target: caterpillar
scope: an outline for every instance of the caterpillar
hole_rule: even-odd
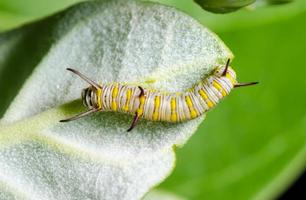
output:
[[[65,122],[72,121],[99,111],[111,111],[135,114],[131,125],[127,131],[131,131],[136,125],[141,117],[142,118],[153,121],[181,122],[195,118],[205,113],[215,106],[218,102],[230,93],[233,88],[257,84],[259,82],[238,83],[235,71],[229,66],[230,62],[230,59],[228,59],[225,66],[221,66],[217,67],[210,76],[193,87],[183,92],[169,93],[142,88],[141,86],[137,86],[119,83],[104,84],[100,85],[90,79],[75,69],[68,68],[66,69],[77,75],[82,79],[86,81],[90,86],[82,90],[81,96],[84,106],[88,108],[86,112],[78,114],[70,118],[61,120],[59,122]]]

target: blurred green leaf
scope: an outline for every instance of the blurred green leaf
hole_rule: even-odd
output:
[[[300,174],[306,167],[306,92],[305,88],[306,82],[305,76],[306,70],[304,61],[306,44],[306,26],[302,26],[306,20],[306,11],[291,19],[285,20],[272,24],[220,33],[221,38],[228,44],[235,53],[235,59],[232,65],[237,72],[238,80],[243,81],[259,81],[260,83],[253,87],[237,89],[214,110],[207,114],[207,118],[183,149],[179,149],[177,166],[173,174],[160,187],[176,193],[192,200],[205,199],[233,199],[237,200],[254,199],[274,199],[282,193]]]
[[[223,15],[217,15],[209,12],[205,12],[199,5],[193,2],[193,0],[142,0],[145,1],[149,1],[158,2],[178,8],[198,20],[204,25],[209,27],[213,30],[217,32],[240,28],[260,25],[283,20],[294,16],[306,10],[306,1],[302,0],[296,0],[289,5],[276,7],[266,6],[261,6],[255,9],[253,7],[254,3],[246,9],[243,9],[239,11],[227,14],[225,18]],[[4,0],[0,2],[0,30],[7,30],[38,19],[62,9],[77,2],[83,1],[85,0],[65,0],[61,1],[47,0],[42,1],[38,0],[18,1]],[[287,0],[278,0],[282,2]]]
[[[83,111],[81,102],[72,100],[79,98],[82,88],[89,86],[85,83],[65,70],[68,66],[77,69],[95,80],[105,83],[118,82],[131,83],[164,91],[181,91],[189,88],[209,74],[218,65],[222,64],[234,56],[218,37],[189,16],[170,7],[148,2],[115,0],[82,3],[54,16],[9,32],[0,34],[0,81],[1,91],[0,106],[5,113],[0,125],[0,199],[47,199],[139,199],[150,189],[164,179],[173,169],[175,162],[173,147],[183,145],[194,132],[204,117],[177,124],[153,122],[142,120],[131,133],[126,133],[133,116],[111,112],[104,112],[69,123],[58,123],[59,120]]]
[[[306,12],[306,1],[302,0],[296,0],[292,3],[280,6],[261,6],[253,8],[252,6],[256,4],[256,3],[249,6],[245,9],[242,9],[235,12],[229,13],[225,15],[220,15],[208,12],[204,10],[197,4],[193,2],[193,0],[150,0],[151,1],[162,3],[167,5],[172,6],[188,14],[201,23],[217,33],[241,29],[248,27],[253,27],[260,26],[273,23],[280,21],[286,20],[294,17],[301,13]]]
[[[227,13],[235,11],[241,8],[251,4],[255,2],[255,0],[193,0],[197,3],[203,8],[206,10],[217,13]]]
[[[266,0],[268,3],[273,4],[282,4],[291,3],[295,0]]]
[[[42,0],[44,1],[38,0],[0,0],[0,30],[6,30],[14,28],[23,24],[28,23],[34,20],[37,20],[41,18],[46,16],[64,9],[65,8],[78,2],[85,1],[83,0]]]

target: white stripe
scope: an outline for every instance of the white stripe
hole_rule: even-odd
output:
[[[194,107],[198,115],[200,115],[205,112],[205,110],[201,103],[200,104],[200,99],[198,98],[200,98],[197,92],[196,93],[195,89],[193,93],[191,93],[191,97],[193,101]]]
[[[121,85],[120,88],[118,95],[118,110],[123,111],[123,107],[125,106],[127,98],[126,97],[127,87],[125,85]]]
[[[129,111],[134,113],[139,107],[140,103],[139,99],[139,95],[138,90],[140,89],[135,87],[137,86],[132,86],[130,87],[131,91],[131,95],[129,109],[130,107]]]
[[[210,87],[204,84],[203,87],[204,90],[207,95],[209,100],[210,100],[215,104],[217,104],[219,100],[218,98],[213,92],[210,88]]]
[[[154,100],[155,98],[154,93],[150,92],[147,92],[146,94],[146,98],[144,106],[144,117],[147,119],[154,120],[152,119],[154,107]]]
[[[190,112],[188,106],[186,102],[186,96],[189,94],[187,93],[186,93],[181,96],[182,104],[181,103],[183,110],[183,112],[186,118],[185,120],[188,119],[192,118],[191,117]]]
[[[202,83],[198,85],[197,84],[195,91],[196,94],[198,95],[199,101],[201,104],[204,110],[205,113],[208,109],[209,111],[209,105],[208,107],[207,103],[200,94],[199,91],[200,90],[202,90],[204,93],[205,91],[203,87],[203,84]]]

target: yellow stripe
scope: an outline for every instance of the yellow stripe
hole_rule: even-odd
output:
[[[140,117],[143,113],[143,111],[145,100],[145,96],[144,95],[140,97],[139,98],[139,102],[140,104],[138,110],[137,108],[137,113]]]
[[[112,105],[111,106],[113,111],[117,111],[117,107],[116,98],[118,94],[118,85],[115,85],[112,92]]]
[[[126,94],[126,103],[124,107],[123,108],[124,111],[128,111],[129,109],[129,103],[131,98],[132,90],[131,89],[127,89]]]
[[[102,93],[102,89],[98,88],[97,91],[97,97],[98,109],[101,109],[103,105],[103,103],[101,97]]]
[[[190,112],[191,118],[193,118],[197,117],[197,114],[193,106],[192,100],[191,100],[190,96],[186,96],[185,99],[186,102]]]
[[[154,106],[153,119],[154,121],[158,120],[159,113],[160,101],[160,96],[156,96],[154,100]]]
[[[176,106],[176,98],[174,98],[176,97],[172,98],[170,104],[171,102],[171,115],[170,119],[172,122],[176,122],[177,121]]]
[[[237,82],[230,74],[231,73],[227,73],[226,75],[226,79],[227,77],[231,82],[234,86]]]
[[[203,99],[207,104],[209,108],[212,108],[214,106],[213,102],[209,99],[206,93],[201,89],[200,88],[199,93]]]
[[[223,97],[227,95],[227,94],[225,90],[219,83],[214,80],[213,82],[213,86],[219,91],[220,91]]]

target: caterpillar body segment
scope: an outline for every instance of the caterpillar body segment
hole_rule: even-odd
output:
[[[128,130],[131,131],[136,125],[140,118],[142,118],[153,121],[181,122],[195,118],[201,115],[217,105],[219,101],[229,94],[233,88],[238,87],[256,84],[258,82],[244,83],[238,83],[236,77],[236,73],[229,65],[229,61],[228,59],[226,66],[216,68],[211,76],[184,92],[168,93],[142,88],[143,87],[117,83],[99,85],[76,70],[68,68],[69,71],[71,71],[79,76],[91,85],[87,88],[83,89],[81,97],[84,105],[90,110],[85,112],[64,120],[60,120],[63,122],[71,121],[98,111],[110,111],[121,112],[135,115],[132,124]]]

